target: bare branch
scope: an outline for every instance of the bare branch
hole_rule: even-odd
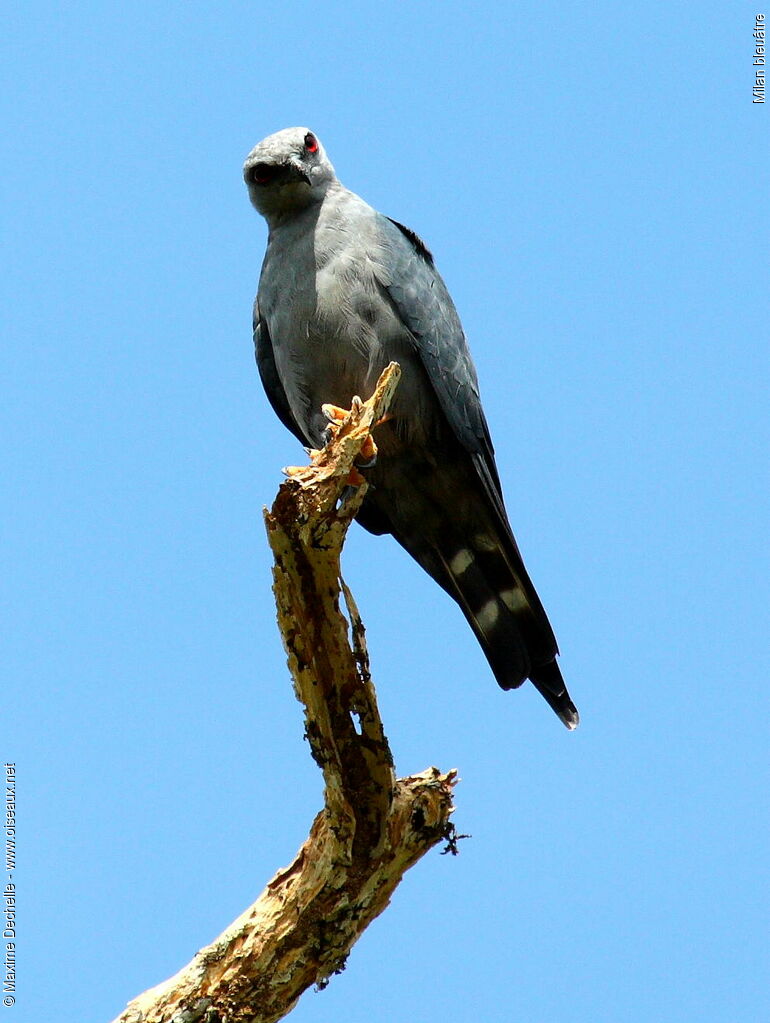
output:
[[[324,985],[332,974],[342,970],[351,947],[373,919],[383,911],[406,870],[439,841],[453,837],[450,819],[455,771],[442,774],[435,767],[397,781],[371,681],[363,627],[353,598],[340,576],[340,555],[346,532],[364,496],[366,485],[353,465],[372,428],[386,412],[401,371],[393,363],[384,372],[371,399],[355,406],[324,450],[312,454],[311,466],[290,470],[265,521],[274,559],[274,587],[279,623],[297,696],[304,705],[306,734],[325,781],[325,805],[293,863],[275,875],[256,902],[176,976],[133,1000],[115,1023],[271,1023],[285,1016],[310,984]],[[347,619],[339,606],[342,592],[347,608]]]

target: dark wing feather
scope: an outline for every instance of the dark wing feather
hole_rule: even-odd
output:
[[[497,534],[516,585],[526,597],[528,608],[515,614],[517,630],[526,647],[530,664],[527,673],[539,690],[570,728],[577,724],[577,713],[568,695],[555,660],[558,650],[554,634],[536,591],[528,575],[507,518],[489,430],[480,400],[477,376],[457,312],[443,281],[435,268],[431,254],[414,232],[395,221],[382,217],[381,228],[387,257],[377,271],[380,286],[411,335],[443,413],[454,434],[471,459],[478,479],[497,520]],[[497,657],[503,654],[513,657],[516,641],[512,632],[508,643],[484,636],[471,607],[465,607],[466,615],[477,633],[494,669]],[[451,572],[434,571],[433,575],[445,588]],[[506,667],[502,665],[496,672],[499,682],[505,688]],[[455,598],[464,607],[464,596],[459,586]],[[467,577],[463,582],[468,590],[472,587]]]
[[[304,445],[308,443],[293,415],[282,383],[277,370],[272,343],[266,321],[260,315],[258,306],[255,302],[253,324],[253,333],[256,361],[261,381],[271,406],[283,425]]]
[[[507,522],[489,428],[481,405],[477,376],[455,306],[442,279],[435,268],[431,254],[416,234],[396,221],[383,217],[382,222],[389,262],[380,282],[397,313],[414,338],[416,348],[443,412],[455,435],[471,456],[484,487],[503,521]]]

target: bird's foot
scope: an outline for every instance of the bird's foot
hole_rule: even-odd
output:
[[[320,449],[305,447],[305,451],[314,465],[322,464],[326,456],[328,446],[349,418],[351,411],[360,412],[363,405],[362,399],[355,395],[351,401],[351,410],[347,410],[331,404],[322,404],[322,412],[328,422],[322,436],[324,447]],[[341,501],[342,504],[354,491],[367,482],[364,477],[358,470],[368,468],[375,465],[377,453],[376,445],[369,434],[366,439],[356,460],[356,464],[350,469]],[[282,472],[290,478],[304,479],[308,470],[304,467],[285,467]]]
[[[343,424],[349,416],[351,411],[359,412],[363,404],[362,399],[355,394],[351,400],[351,410],[347,410],[331,404],[322,404],[322,413],[329,422],[324,432],[325,443],[329,443],[337,434]],[[362,446],[358,460],[359,468],[370,468],[376,463],[377,453],[377,447],[370,433]],[[351,481],[351,485],[359,487],[364,478],[353,468],[351,475],[355,474],[359,479]]]

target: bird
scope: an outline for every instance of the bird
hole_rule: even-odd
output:
[[[252,316],[257,367],[270,405],[283,424],[303,445],[318,449],[329,439],[329,405],[346,410],[359,395],[370,395],[383,369],[393,360],[402,366],[401,380],[387,416],[372,428],[377,451],[373,464],[361,470],[369,485],[356,519],[375,535],[390,534],[460,606],[502,690],[516,689],[529,679],[569,730],[580,721],[557,662],[558,647],[550,622],[527,572],[507,516],[490,433],[481,402],[477,375],[456,308],[425,244],[412,229],[380,213],[340,182],[318,136],[307,127],[292,127],[267,135],[246,157],[243,173],[251,203],[267,222],[268,239]]]

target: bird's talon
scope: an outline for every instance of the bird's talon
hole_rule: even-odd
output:
[[[347,491],[353,491],[366,483],[365,479],[355,466],[351,468],[348,477],[348,483],[345,489]]]
[[[361,448],[359,458],[359,467],[368,468],[372,466],[376,463],[378,451],[377,446],[370,433],[366,438]]]
[[[322,414],[326,417],[330,424],[341,425],[349,414],[349,410],[344,409],[329,403],[325,403],[321,407]]]

